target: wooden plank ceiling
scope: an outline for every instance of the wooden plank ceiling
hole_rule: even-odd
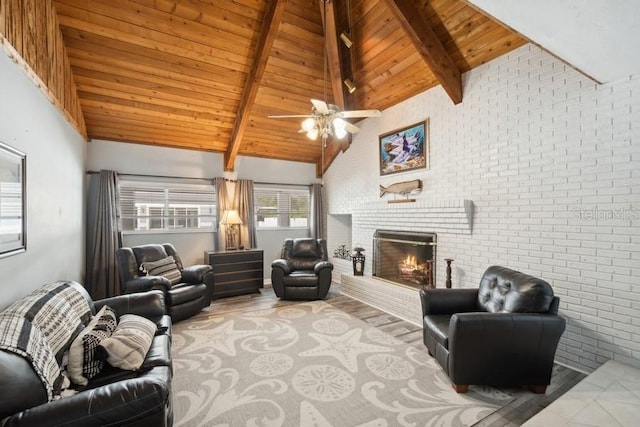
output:
[[[236,155],[251,156],[314,163],[321,169],[322,141],[312,141],[299,132],[300,119],[268,119],[269,114],[308,114],[311,109],[310,98],[325,99],[325,81],[323,75],[323,2],[318,0],[55,0],[55,7],[73,72],[89,138],[122,141],[225,153],[225,168],[232,171]],[[384,109],[441,83],[455,104],[465,99],[460,87],[460,74],[522,45],[526,41],[460,0],[327,0],[328,57],[339,65],[331,68],[326,86],[327,100],[349,109]],[[353,94],[333,89],[346,77],[356,82],[357,89]],[[344,145],[333,141],[325,150],[325,168]],[[337,36],[344,31],[349,32],[354,45],[348,50]]]

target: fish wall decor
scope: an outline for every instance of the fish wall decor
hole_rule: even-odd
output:
[[[412,194],[419,193],[422,189],[422,181],[418,179],[413,180],[395,183],[390,185],[386,187],[380,185],[380,197],[383,197],[386,193],[399,194],[405,196]]]

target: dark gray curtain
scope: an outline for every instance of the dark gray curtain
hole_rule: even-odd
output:
[[[325,238],[324,225],[324,219],[322,197],[322,184],[313,184],[311,187],[310,212],[310,227],[311,237],[316,239]]]
[[[92,298],[97,300],[122,294],[115,256],[116,250],[122,246],[121,224],[119,200],[118,177],[116,172],[102,169],[99,174],[94,174],[90,176],[87,211],[86,272],[85,286]]]
[[[221,177],[217,177],[213,179],[217,198],[216,213],[217,222],[215,227],[216,231],[214,246],[217,251],[224,247],[223,242],[224,242],[223,231],[221,228],[219,223],[222,218],[224,211],[228,209],[231,201],[229,200],[225,178]]]
[[[257,244],[256,225],[254,211],[254,190],[253,181],[249,180],[241,179],[236,182],[233,207],[238,210],[240,217],[243,222],[241,228],[242,244],[247,248],[256,248]]]

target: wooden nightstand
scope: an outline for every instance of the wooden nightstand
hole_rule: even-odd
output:
[[[225,297],[259,292],[259,289],[263,287],[264,276],[263,269],[263,250],[257,249],[252,249],[248,250],[224,251],[205,251],[204,256],[205,262],[213,267],[214,277],[214,286],[213,299]]]

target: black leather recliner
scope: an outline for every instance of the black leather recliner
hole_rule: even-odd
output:
[[[284,299],[301,300],[311,300],[324,299],[328,293],[331,284],[333,264],[328,261],[327,247],[325,239],[299,238],[297,239],[286,239],[281,252],[281,258],[272,262],[271,282],[276,296]]]
[[[172,244],[148,244],[130,248],[124,247],[117,250],[116,255],[121,282],[125,294],[148,291],[154,289],[158,289],[164,291],[168,313],[174,322],[186,319],[198,313],[204,308],[210,305],[213,293],[214,279],[212,267],[208,265],[196,265],[184,268],[181,260]],[[168,257],[172,255],[181,274],[181,278],[179,283],[172,285],[167,278],[160,276],[149,276],[140,269],[141,263],[157,261]]]
[[[478,289],[425,289],[420,292],[423,316],[423,338],[430,355],[434,356],[451,380],[457,392],[467,392],[469,384],[501,386],[505,387],[527,385],[536,393],[544,393],[550,381],[555,352],[560,338],[565,329],[566,320],[558,315],[559,298],[554,295],[551,286],[544,280],[500,266],[492,266],[485,271]]]

